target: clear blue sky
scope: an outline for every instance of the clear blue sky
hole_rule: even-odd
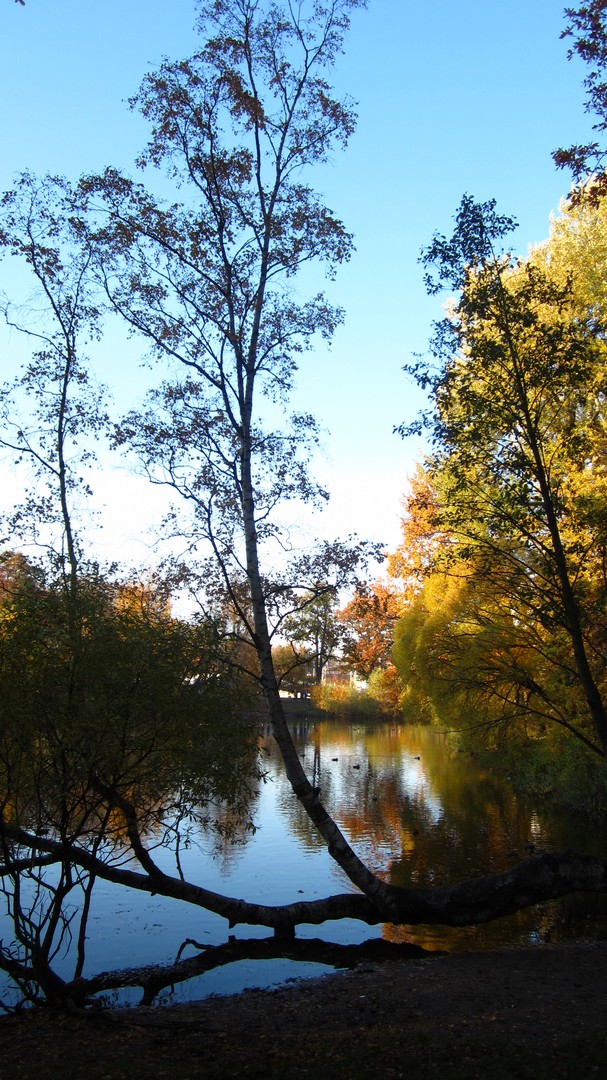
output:
[[[357,252],[331,289],[331,297],[346,308],[347,320],[329,353],[322,347],[304,361],[296,404],[315,412],[330,434],[318,472],[333,492],[332,508],[314,532],[356,532],[394,546],[398,538],[399,502],[420,447],[392,435],[393,426],[414,416],[419,401],[401,369],[414,353],[425,349],[433,318],[440,317],[440,302],[425,297],[417,254],[436,229],[447,232],[462,193],[498,200],[499,208],[519,219],[518,250],[547,236],[549,216],[568,189],[568,178],[553,168],[550,150],[586,138],[590,123],[583,110],[582,65],[566,60],[561,0],[462,0],[436,0],[425,4],[404,0],[370,0],[368,11],[355,13],[346,52],[335,73],[336,86],[359,101],[359,126],[348,150],[317,176],[317,186],[356,237]],[[10,188],[14,174],[24,169],[76,176],[114,164],[128,171],[145,140],[145,123],[125,106],[144,73],[164,56],[184,57],[195,48],[193,0],[29,0],[24,8],[9,0],[0,0],[0,83],[1,117],[0,190]],[[122,473],[96,485],[112,504],[108,520],[120,520],[128,535],[136,535],[149,510],[140,487]],[[109,342],[100,377],[116,387],[118,400],[133,400],[140,382],[135,366],[128,367]],[[2,373],[9,373],[15,354],[14,343],[0,336]],[[0,266],[0,287],[9,290],[13,268]]]

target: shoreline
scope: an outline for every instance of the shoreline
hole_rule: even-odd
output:
[[[159,1008],[137,1007],[87,1019],[41,1011],[3,1019],[1,1027],[3,1051],[0,1078],[48,1080],[55,1076],[94,1079],[174,1076],[223,1080],[229,1077],[303,1077],[326,1073],[334,1080],[380,1074],[384,1077],[486,1077],[490,1061],[492,1077],[522,1076],[545,1077],[574,1077],[607,1070],[607,941],[560,946],[535,946],[482,953],[442,954],[427,958],[364,963],[353,970],[333,973],[268,990],[248,990],[233,996],[207,998],[200,1002]]]

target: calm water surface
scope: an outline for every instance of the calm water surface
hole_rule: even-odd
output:
[[[480,767],[471,756],[457,753],[445,737],[429,728],[385,724],[372,725],[300,720],[293,727],[295,740],[310,779],[321,788],[322,798],[357,851],[373,870],[398,885],[439,885],[505,869],[535,849],[560,850],[567,848],[605,855],[607,827],[584,823],[533,801],[517,799],[505,779]],[[181,856],[185,877],[210,889],[254,901],[276,904],[319,897],[353,888],[332,861],[284,780],[271,737],[263,737],[263,759],[267,774],[252,811],[257,830],[214,852],[211,839],[197,834]],[[156,962],[172,962],[186,938],[205,944],[221,944],[228,936],[225,919],[178,902],[135,893],[98,881],[88,928],[86,974]],[[450,951],[607,937],[607,897],[579,896],[544,905],[483,927],[452,930],[439,927],[368,927],[353,921],[298,928],[299,937],[321,937],[342,943],[355,943],[377,936]],[[328,970],[320,965],[271,960],[233,964],[162,992],[161,1003],[198,999],[212,993],[233,993],[247,986],[266,986]],[[239,937],[267,937],[267,928],[240,927],[230,932]],[[173,868],[171,852],[156,851],[156,858],[169,872]],[[137,1002],[140,990],[123,992],[113,1000]]]

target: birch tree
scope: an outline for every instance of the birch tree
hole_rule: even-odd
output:
[[[199,28],[205,44],[189,60],[165,63],[146,78],[132,103],[151,124],[151,138],[138,163],[148,171],[163,168],[179,190],[180,202],[167,207],[147,189],[112,170],[82,183],[84,192],[100,212],[96,237],[103,283],[109,301],[133,330],[147,338],[153,355],[177,374],[166,379],[143,413],[127,417],[118,438],[136,449],[154,480],[169,483],[194,510],[189,533],[195,543],[203,539],[215,560],[214,585],[227,595],[258,655],[263,693],[291,785],[349,878],[367,895],[377,897],[387,888],[361,863],[329,815],[301,765],[284,719],[272,657],[272,640],[300,596],[315,585],[306,578],[306,560],[293,559],[289,573],[273,581],[269,552],[290,543],[279,523],[278,506],[287,499],[310,504],[326,496],[311,477],[309,462],[319,436],[312,416],[285,412],[300,358],[318,337],[329,340],[343,316],[322,293],[300,300],[296,280],[309,265],[319,265],[330,278],[352,252],[352,238],[339,219],[308,184],[309,169],[325,164],[355,130],[353,102],[336,98],[326,78],[341,51],[351,15],[365,0],[336,0],[298,5],[219,0],[200,6]]]
[[[356,888],[337,895],[279,905],[258,903],[219,894],[178,873],[167,873],[147,843],[136,804],[115,786],[95,793],[118,810],[128,841],[128,859],[99,859],[94,848],[55,831],[43,834],[24,819],[4,821],[4,835],[16,848],[50,864],[66,861],[80,873],[209,909],[234,924],[272,927],[277,937],[293,936],[296,926],[346,918],[376,922],[467,924],[497,918],[524,906],[580,889],[607,891],[607,863],[582,856],[543,854],[505,873],[442,888],[409,890],[389,885],[363,864],[323,805],[320,792],[306,776],[285,721],[271,649],[288,617],[327,580],[323,567],[338,561],[336,585],[356,572],[360,551],[354,546],[325,545],[310,553],[297,553],[281,506],[292,501],[300,514],[327,496],[310,473],[319,433],[312,417],[288,411],[298,365],[318,338],[330,339],[343,316],[322,293],[304,298],[309,268],[323,268],[329,279],[352,252],[352,239],[344,225],[309,184],[309,175],[349,141],[355,122],[353,103],[336,97],[327,78],[341,51],[351,16],[365,0],[280,0],[205,0],[199,5],[202,46],[187,60],[165,63],[146,77],[133,104],[151,124],[151,137],[139,160],[146,184],[138,183],[113,169],[83,179],[77,196],[88,217],[79,219],[77,244],[94,254],[94,272],[106,302],[147,345],[163,379],[141,408],[125,417],[116,430],[116,442],[136,452],[153,482],[167,484],[180,500],[164,526],[204,560],[197,571],[201,605],[216,603],[257,656],[255,670],[292,789],[325,840],[330,853]],[[60,1000],[78,1000],[100,985],[93,980],[59,989]],[[164,202],[152,189],[165,190],[168,179],[175,202]],[[175,688],[183,692],[188,682],[180,677]]]

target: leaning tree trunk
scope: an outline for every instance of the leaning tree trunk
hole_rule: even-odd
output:
[[[255,504],[251,472],[250,447],[245,447],[242,457],[241,481],[242,489],[242,513],[246,547],[247,571],[250,588],[255,631],[255,646],[260,663],[262,687],[268,708],[272,731],[280,752],[291,788],[326,842],[329,853],[348,877],[375,906],[385,912],[389,888],[383,881],[374,875],[355,853],[321,801],[319,789],[313,786],[305,773],[286,721],[274,668],[263,587],[259,566],[258,549],[255,519]]]
[[[357,893],[344,893],[309,901],[298,901],[284,905],[257,904],[219,894],[177,876],[168,875],[155,865],[148,853],[144,874],[104,861],[82,846],[37,835],[6,823],[1,827],[5,838],[32,852],[32,863],[39,862],[42,852],[59,862],[66,861],[102,879],[140,891],[171,897],[220,915],[233,926],[238,924],[266,926],[280,935],[288,935],[299,924],[317,924],[351,918],[373,925],[383,922],[412,925],[441,925],[459,927],[486,923],[534,905],[578,892],[607,893],[607,860],[568,851],[563,853],[539,853],[505,871],[451,885],[429,888],[403,888],[382,883],[382,893],[373,898]],[[120,809],[129,815],[128,805],[121,800]]]

